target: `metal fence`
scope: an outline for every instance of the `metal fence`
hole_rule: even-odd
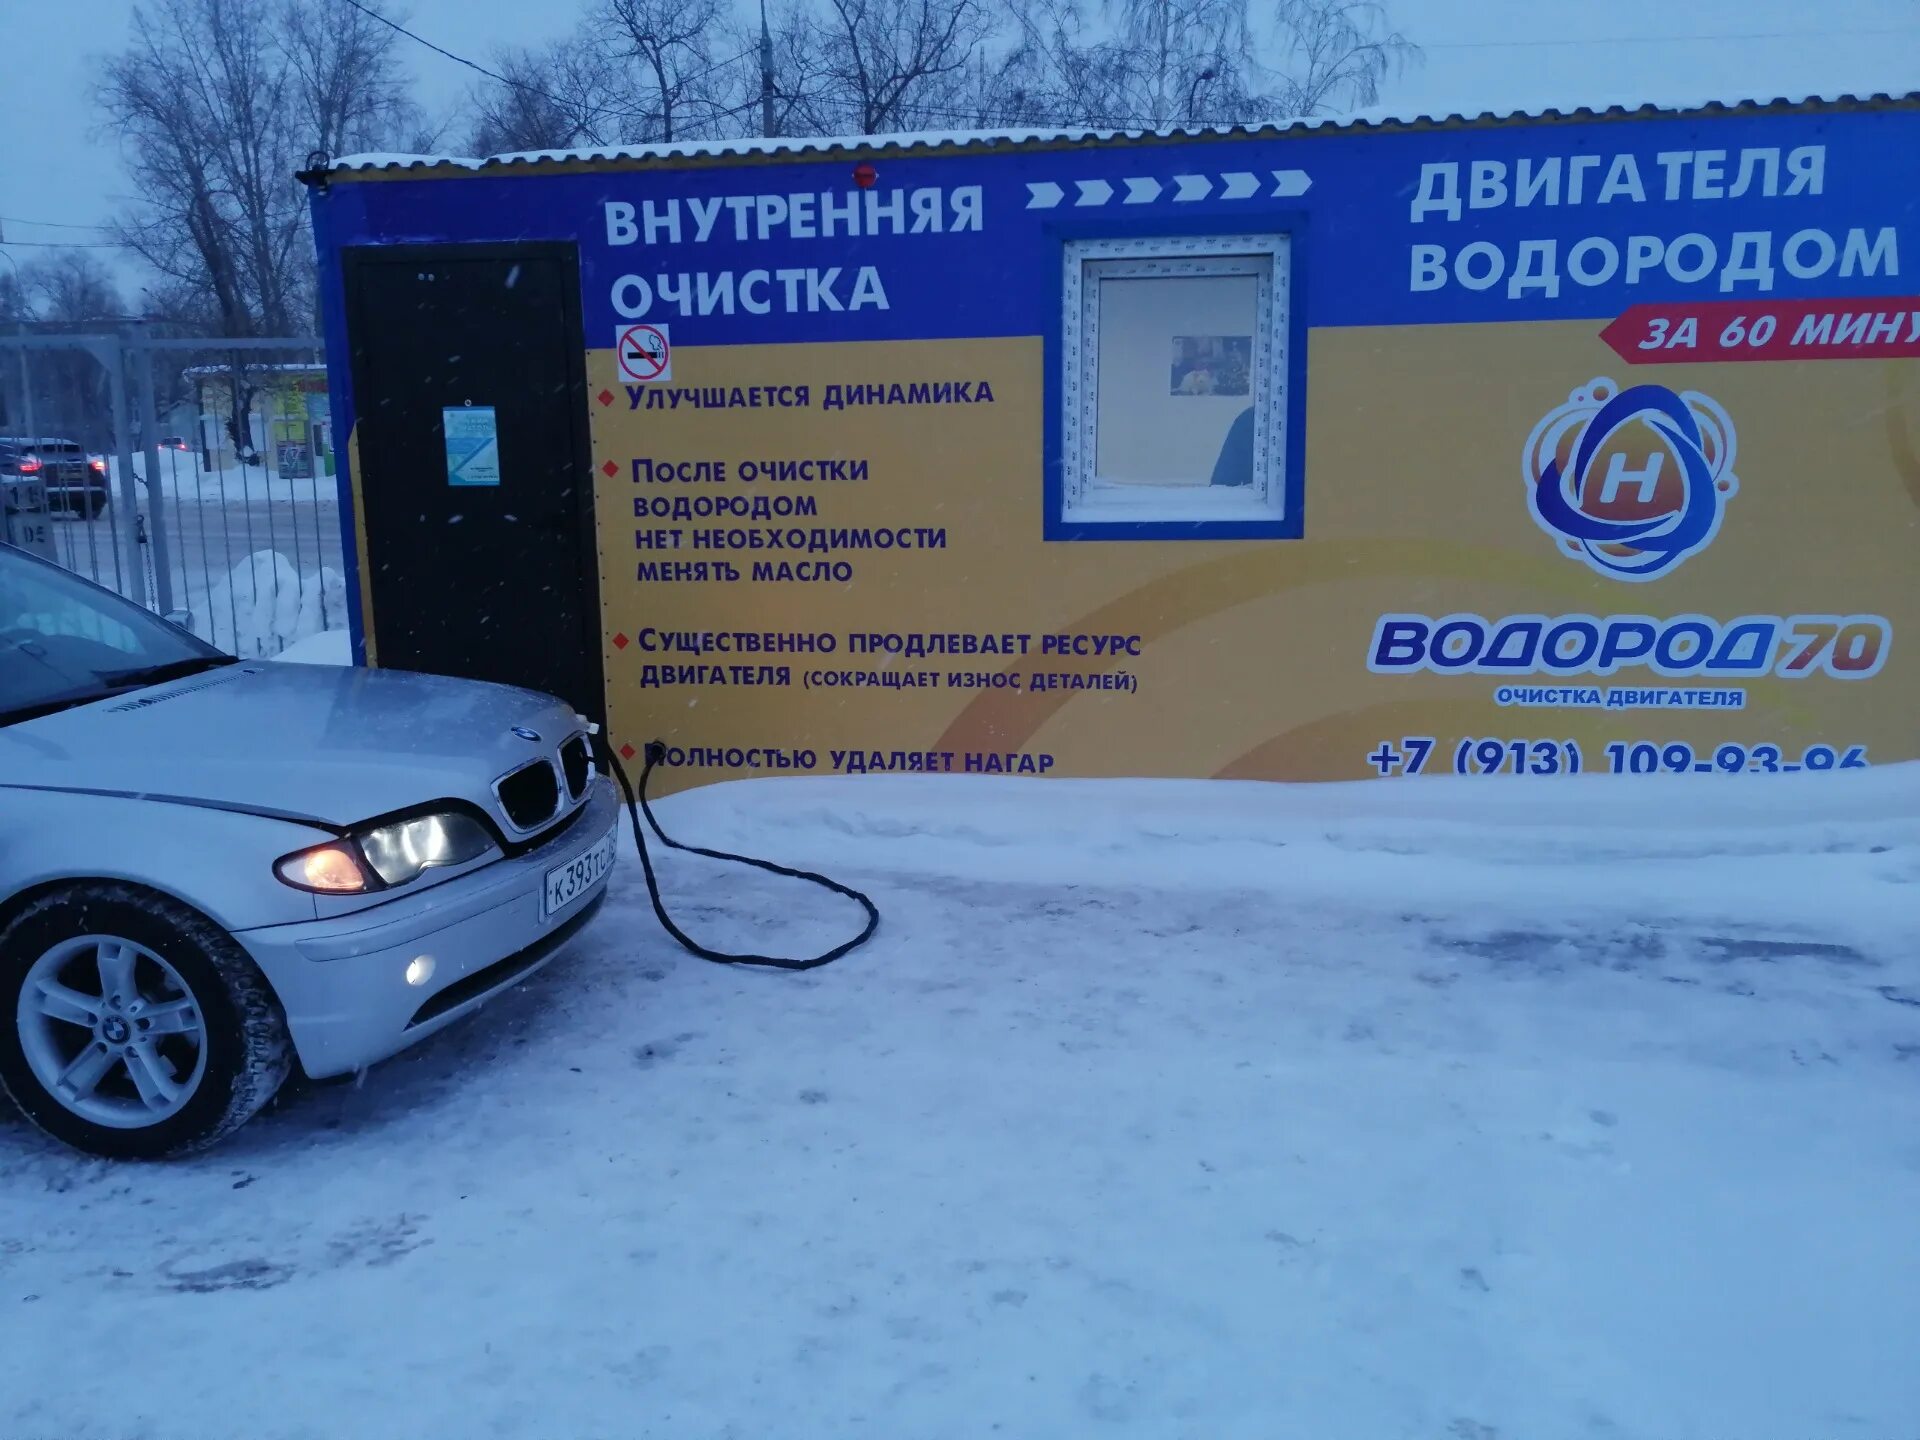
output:
[[[299,638],[348,625],[335,456],[322,350],[305,339],[181,339],[122,331],[110,334],[0,336],[0,436],[14,438],[16,451],[46,450],[39,474],[49,477],[42,516],[9,515],[17,544],[25,534],[45,556],[159,612],[185,612],[187,626],[223,650],[247,657],[273,657]],[[76,463],[87,463],[84,481],[73,480]],[[10,509],[27,503],[9,487]]]

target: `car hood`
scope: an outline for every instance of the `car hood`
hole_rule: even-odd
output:
[[[500,685],[400,671],[246,662],[0,728],[0,784],[133,794],[313,819],[340,827],[436,799],[462,798],[498,816],[492,781],[531,760],[551,755],[582,724],[569,706],[550,696]]]

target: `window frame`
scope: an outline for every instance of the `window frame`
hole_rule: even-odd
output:
[[[1303,535],[1304,309],[1304,237],[1301,211],[1263,211],[1184,222],[1138,223],[1064,223],[1049,227],[1054,262],[1046,340],[1046,442],[1043,531],[1047,541],[1287,539]],[[1088,264],[1138,268],[1142,275],[1222,272],[1195,263],[1262,256],[1241,273],[1263,271],[1255,338],[1255,370],[1270,379],[1256,403],[1256,489],[1262,498],[1216,495],[1203,486],[1193,486],[1193,514],[1127,519],[1126,510],[1164,502],[1164,492],[1150,500],[1107,492],[1105,505],[1086,504],[1097,437],[1098,344],[1097,285],[1088,283]],[[1107,278],[1131,278],[1107,269]]]

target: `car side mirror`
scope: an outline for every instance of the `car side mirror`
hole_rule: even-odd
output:
[[[185,609],[173,609],[165,613],[162,618],[179,629],[190,630],[192,622],[192,615],[190,611]]]

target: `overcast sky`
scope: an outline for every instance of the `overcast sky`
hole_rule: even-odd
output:
[[[1423,62],[1387,84],[1382,103],[1404,115],[1622,102],[1667,102],[1844,92],[1920,91],[1920,0],[1442,0],[1385,0],[1394,24],[1426,50]],[[135,0],[0,0],[0,215],[9,254],[22,262],[44,252],[20,242],[97,241],[92,232],[45,224],[98,225],[129,199],[113,137],[100,134],[89,97],[98,57],[124,45]],[[540,40],[564,28],[571,0],[405,0],[406,22],[426,39],[483,62],[496,45]],[[419,99],[431,114],[456,104],[469,89],[473,74],[407,40],[401,51],[417,78]]]

